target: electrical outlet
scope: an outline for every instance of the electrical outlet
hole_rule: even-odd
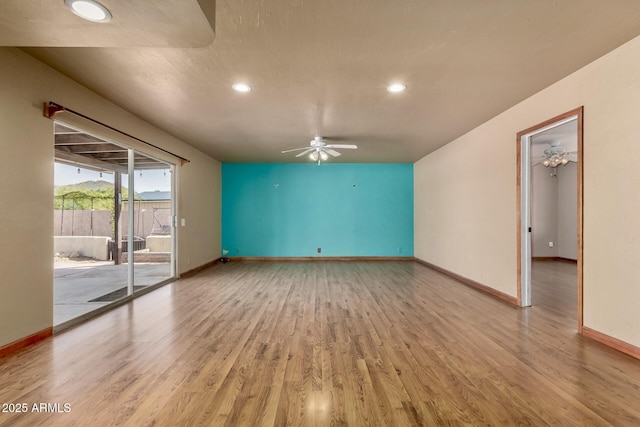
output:
[[[402,247],[401,247],[399,248],[398,249],[398,254],[402,254]]]
[[[549,242],[548,244],[550,248],[553,248],[554,246],[554,242]]]
[[[321,253],[321,249],[319,246],[317,249],[317,253]]]

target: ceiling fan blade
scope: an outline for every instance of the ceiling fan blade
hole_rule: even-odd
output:
[[[330,148],[326,148],[325,146],[323,151],[324,151],[334,157],[337,157],[341,155],[342,154]]]
[[[296,151],[309,149],[309,147],[301,147],[303,148],[298,148],[287,150],[281,151],[282,154]]]
[[[311,151],[315,151],[315,148],[309,148],[304,151],[296,155],[295,157],[301,157],[307,154],[313,152]]]
[[[325,145],[325,148],[330,148],[349,149],[357,149],[357,145],[349,144],[328,144],[330,145]]]
[[[547,157],[543,155],[541,156],[532,156],[530,160],[531,160],[531,166],[535,166],[541,164]]]

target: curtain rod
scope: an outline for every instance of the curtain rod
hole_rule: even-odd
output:
[[[65,111],[85,119],[102,126],[143,143],[149,146],[176,157],[181,160],[181,165],[191,162],[190,160],[150,143],[113,127],[97,120],[53,102],[49,101],[48,103],[44,103],[44,116],[50,119],[54,119],[56,114]]]

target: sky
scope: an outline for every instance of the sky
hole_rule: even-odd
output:
[[[114,182],[114,174],[102,173],[102,178],[99,172],[58,163],[55,163],[54,185],[66,185],[89,181],[98,181],[100,180],[112,183]],[[169,169],[164,170],[145,170],[136,172],[134,184],[136,193],[148,191],[171,191],[171,174]],[[124,187],[128,187],[127,176],[122,176]]]

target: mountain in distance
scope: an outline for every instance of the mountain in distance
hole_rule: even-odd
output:
[[[79,183],[74,184],[60,185],[55,186],[55,194],[61,194],[73,191],[88,192],[99,191],[103,190],[107,191],[112,190],[113,192],[114,184],[103,180],[96,180],[94,181],[87,181]]]

